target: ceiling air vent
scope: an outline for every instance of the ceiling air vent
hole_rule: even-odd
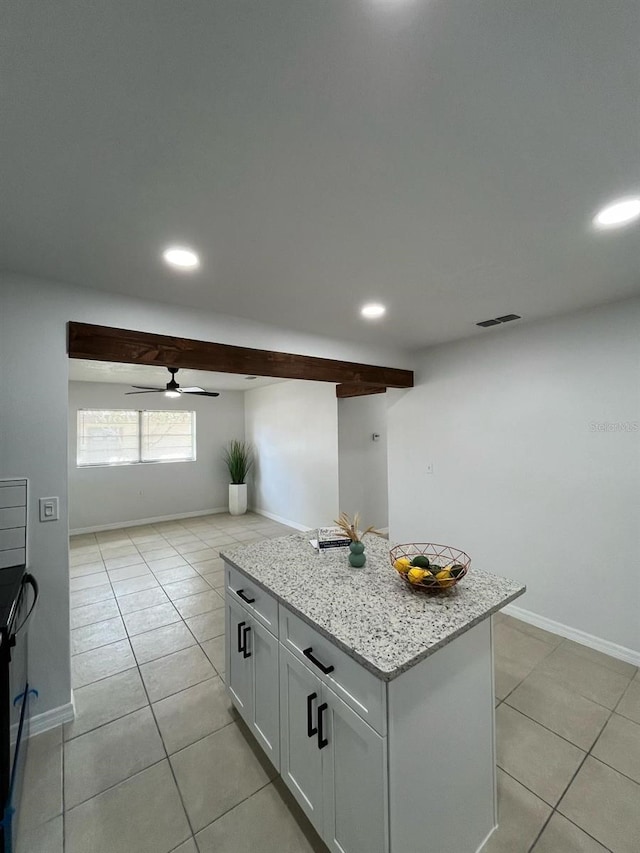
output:
[[[514,314],[507,314],[509,315],[504,315],[497,318],[483,321],[476,324],[478,326],[485,328],[490,327],[522,318],[518,315]]]

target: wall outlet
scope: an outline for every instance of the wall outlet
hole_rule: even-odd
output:
[[[428,463],[426,467],[426,474],[433,474],[434,472],[434,468],[433,463]]]
[[[41,522],[55,521],[59,520],[59,498],[56,497],[39,498],[39,518]]]

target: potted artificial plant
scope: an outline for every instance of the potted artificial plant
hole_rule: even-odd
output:
[[[227,466],[231,482],[229,486],[229,511],[231,515],[240,515],[245,513],[247,509],[247,490],[246,479],[253,462],[251,451],[249,446],[246,442],[238,440],[232,440],[224,451],[224,460]]]
[[[349,550],[350,548],[349,561],[350,565],[355,568],[360,568],[364,566],[366,561],[366,557],[364,553],[365,547],[362,539],[366,534],[371,533],[380,536],[384,535],[371,526],[362,531],[359,530],[360,519],[358,512],[353,516],[353,522],[347,513],[341,512],[339,518],[333,521],[341,531],[338,535],[348,538],[350,541]]]

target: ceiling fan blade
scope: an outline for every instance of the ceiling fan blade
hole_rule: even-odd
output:
[[[146,393],[162,393],[164,389],[150,389],[148,390],[135,391],[129,392],[125,392],[125,395],[148,394]]]
[[[186,392],[196,396],[216,397],[220,396],[219,392],[194,391],[190,391]],[[184,392],[186,389],[180,389]]]
[[[131,385],[130,387],[137,389],[149,391],[163,391],[166,389],[152,386],[143,386]]]
[[[202,388],[197,386],[191,386],[189,387],[181,387],[180,390],[184,393],[189,393],[204,392],[205,389]]]

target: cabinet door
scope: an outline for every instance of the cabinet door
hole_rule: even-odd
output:
[[[323,832],[322,791],[322,753],[319,747],[317,732],[317,717],[321,694],[321,681],[280,644],[280,703],[281,725],[281,776],[308,817],[319,833]]]
[[[323,796],[324,814],[323,839],[333,853],[387,853],[389,846],[387,812],[388,808],[387,789],[387,739],[380,736],[325,685],[323,692],[320,724],[327,746],[321,750],[323,765]]]
[[[279,670],[279,642],[255,617],[251,622],[247,642],[253,661],[253,696],[250,727],[264,750],[276,769],[280,769]]]
[[[249,649],[251,620],[246,611],[238,604],[227,596],[226,601],[226,635],[225,639],[226,679],[227,687],[237,709],[246,722],[250,725],[252,716],[251,707],[253,696],[252,680],[253,658]]]

